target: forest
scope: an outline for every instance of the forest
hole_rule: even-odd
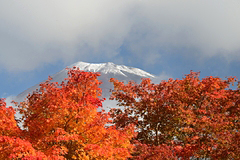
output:
[[[68,78],[60,84],[56,82],[51,82],[51,78],[40,85],[40,89],[27,96],[26,101],[18,103],[13,101],[14,107],[6,106],[5,99],[0,99],[0,159],[47,160],[71,160],[75,159],[88,160],[175,160],[179,159],[183,160],[192,158],[213,159],[240,159],[240,85],[236,77],[229,77],[224,80],[220,78],[211,76],[200,79],[200,73],[192,71],[181,79],[171,79],[155,84],[149,79],[142,79],[142,82],[138,84],[133,81],[128,82],[127,84],[112,78],[110,81],[114,87],[111,91],[111,100],[117,100],[119,108],[113,108],[108,112],[104,111],[101,103],[106,99],[101,97],[102,92],[100,87],[101,83],[98,79],[101,73],[87,72],[82,71],[78,68],[68,69]],[[99,112],[97,108],[102,108]],[[235,89],[231,88],[235,85]],[[20,117],[16,116],[18,113]]]

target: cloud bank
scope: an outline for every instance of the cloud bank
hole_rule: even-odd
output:
[[[167,54],[180,49],[189,49],[196,52],[202,57],[211,57],[219,54],[224,56],[230,61],[236,58],[240,51],[240,1],[232,0],[197,0],[193,1],[189,0],[182,1],[174,0],[150,0],[146,1],[142,0],[123,0],[119,1],[105,0],[100,1],[92,0],[84,1],[74,0],[68,1],[60,0],[38,1],[26,1],[28,0],[16,1],[9,0],[0,2],[0,67],[10,70],[18,70],[23,71],[32,70],[47,63],[53,63],[60,60],[66,62],[75,62],[76,60],[88,61],[100,57],[105,57],[105,59],[112,60],[117,56],[124,59],[120,49],[122,47],[135,57],[145,60],[146,64],[153,63],[157,63],[162,54]]]

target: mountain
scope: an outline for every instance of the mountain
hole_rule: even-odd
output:
[[[80,70],[83,70],[87,72],[100,72],[101,74],[102,75],[98,78],[103,82],[100,87],[102,88],[103,97],[107,98],[111,95],[110,94],[109,90],[113,87],[111,83],[109,82],[110,78],[115,78],[126,83],[130,80],[132,80],[138,83],[141,81],[141,78],[155,78],[155,76],[151,74],[140,69],[126,66],[122,65],[117,65],[111,62],[95,64],[94,63],[78,62],[69,66],[68,68],[71,68],[75,66],[80,68]],[[24,100],[29,93],[31,94],[34,91],[39,88],[39,83],[28,89],[16,96],[15,101],[20,102]],[[53,78],[52,81],[61,83],[64,79],[65,78],[67,78],[67,74],[68,70],[64,69],[59,72],[51,76]],[[106,102],[102,105],[107,105]]]

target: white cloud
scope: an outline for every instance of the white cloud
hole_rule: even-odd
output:
[[[150,52],[152,58],[158,59],[162,56],[157,55],[159,49],[166,50],[170,52],[172,48],[191,48],[199,50],[201,55],[210,56],[218,54],[222,54],[226,56],[230,59],[239,53],[240,48],[239,44],[240,40],[240,1],[232,0],[194,0],[196,1],[188,0],[183,1],[175,0],[162,0],[158,1],[154,0],[143,1],[137,0],[124,0],[118,1],[106,0],[98,1],[94,0],[82,1],[75,0],[69,1],[60,0],[38,1],[29,1],[25,0],[19,1],[8,0],[8,1],[0,1],[0,65],[11,70],[30,70],[42,65],[44,63],[51,63],[59,60],[72,61],[76,58],[87,61],[97,56],[105,57],[110,59],[119,54],[119,47],[125,46],[142,59]],[[152,63],[147,60],[146,63]]]
[[[129,47],[134,47],[133,50],[142,50],[139,46],[150,47],[154,49],[162,47],[163,48],[196,48],[203,54],[211,56],[220,52],[225,51],[225,53],[233,53],[233,51],[239,50],[240,34],[240,1],[232,1],[234,0],[226,1],[222,0],[218,1],[214,0],[210,1],[201,0],[195,1],[175,1],[171,0],[167,1],[144,1],[141,10],[138,15],[144,19],[140,25],[138,33],[145,29],[145,34],[135,34],[138,36],[133,36],[132,42],[135,44]]]
[[[166,81],[170,78],[172,78],[172,76],[164,72],[160,73],[159,75],[155,75],[157,76],[153,79],[152,80],[153,83],[158,84],[163,80],[167,80]]]

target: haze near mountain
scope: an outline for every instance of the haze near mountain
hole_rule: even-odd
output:
[[[124,81],[124,83],[129,82],[127,81],[132,80],[138,83],[141,81],[141,78],[155,78],[155,76],[142,70],[137,68],[129,67],[122,65],[117,65],[111,62],[105,63],[93,64],[95,63],[78,62],[69,66],[68,68],[77,67],[79,67],[81,71],[82,70],[89,72],[99,72],[102,74],[99,78],[99,80],[103,82],[100,87],[102,88],[102,96],[107,99],[110,95],[110,94],[109,90],[113,88],[113,85],[109,82],[110,78],[115,78],[121,81]],[[31,94],[31,93],[37,89],[39,89],[39,83],[28,89],[16,96],[15,101],[20,102],[24,100],[29,93]],[[51,82],[57,82],[61,83],[64,79],[65,78],[67,78],[67,74],[68,70],[64,69],[59,72],[51,76],[53,78]],[[107,105],[106,102],[102,105]]]

